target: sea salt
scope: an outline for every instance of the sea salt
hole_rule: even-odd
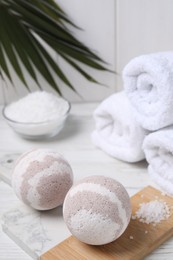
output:
[[[154,226],[156,223],[160,223],[163,220],[165,220],[170,217],[170,211],[169,207],[165,201],[155,200],[154,200],[147,203],[141,203],[139,208],[134,216],[134,217],[139,219],[140,222],[150,224],[151,222]]]
[[[54,120],[58,119],[60,116],[64,115],[68,111],[69,105],[67,101],[60,97],[58,97],[53,94],[49,93],[45,91],[37,91],[32,93],[31,93],[15,102],[7,106],[5,112],[6,116],[11,120],[23,123],[37,123]]]

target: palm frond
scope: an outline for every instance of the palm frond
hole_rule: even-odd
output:
[[[0,67],[2,71],[11,82],[15,86],[5,57],[7,57],[19,78],[28,89],[30,87],[23,74],[19,59],[32,78],[40,88],[40,83],[37,77],[34,66],[53,88],[61,95],[60,89],[50,71],[53,70],[60,79],[70,88],[75,91],[75,89],[65,74],[52,57],[47,49],[40,42],[39,38],[45,42],[49,46],[59,55],[83,76],[88,80],[92,82],[99,83],[79,66],[82,63],[97,70],[108,71],[103,60],[86,46],[72,35],[67,25],[78,28],[68,17],[62,9],[52,0],[0,0]]]

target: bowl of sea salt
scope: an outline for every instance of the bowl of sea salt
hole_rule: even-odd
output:
[[[12,103],[4,107],[2,113],[9,126],[19,135],[26,139],[42,139],[55,136],[63,129],[66,120],[69,114],[71,106],[69,102],[63,98],[55,95],[51,93],[44,91],[37,91],[29,94],[15,102]]]

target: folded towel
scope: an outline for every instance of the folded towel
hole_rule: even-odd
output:
[[[136,162],[144,159],[144,154],[142,150],[142,145],[144,138],[149,131],[144,130],[135,119],[132,112],[130,104],[124,92],[120,92],[112,95],[102,102],[94,112],[94,116],[96,127],[95,131],[92,134],[92,140],[95,145],[110,155],[121,160],[129,162]]]
[[[130,61],[124,68],[123,73],[124,88],[130,101],[133,106],[137,119],[144,128],[154,131],[169,125],[173,124],[173,58],[173,52],[160,52],[162,53],[157,53],[139,56]]]
[[[146,158],[149,163],[148,171],[153,180],[167,193],[173,195],[173,127],[171,127],[149,134],[145,139],[143,144],[143,148],[145,153]]]

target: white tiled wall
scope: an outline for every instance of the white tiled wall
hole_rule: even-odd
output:
[[[73,21],[83,29],[83,31],[75,31],[75,35],[97,53],[106,61],[110,64],[110,68],[117,71],[118,77],[109,73],[101,73],[97,71],[87,70],[101,82],[105,83],[109,87],[104,87],[89,83],[60,60],[58,60],[61,65],[64,69],[78,91],[85,101],[91,101],[102,100],[112,93],[122,88],[121,72],[126,63],[132,58],[141,54],[159,51],[173,50],[173,0],[88,0],[56,0],[68,14]],[[62,90],[67,98],[72,101],[80,101],[80,98],[73,93],[62,86]],[[16,97],[15,91],[8,89],[7,94],[9,99]],[[18,89],[18,93],[24,94],[25,90],[20,86],[20,82],[17,81]],[[47,84],[42,78],[43,86],[47,89]],[[0,96],[2,103],[2,93]]]
[[[115,71],[115,66],[116,62],[115,57],[116,46],[115,39],[116,30],[115,17],[115,1],[113,0],[56,0],[63,8],[69,15],[72,20],[84,30],[82,31],[75,31],[75,35],[83,42],[98,54],[109,64],[108,68]],[[100,100],[104,98],[116,90],[116,76],[112,74],[92,70],[88,68],[88,71],[100,82],[102,82],[109,87],[102,87],[98,85],[89,83],[82,78],[73,71],[65,67],[67,71],[70,78],[75,82],[75,86],[79,92],[84,98],[86,100]]]
[[[173,50],[173,0],[117,0],[116,10],[117,10],[116,16],[117,34],[116,38],[117,40],[117,69],[119,73],[120,73],[127,62],[134,57],[142,54],[154,52],[161,51]],[[118,85],[121,86],[122,84],[121,77],[119,77]]]

